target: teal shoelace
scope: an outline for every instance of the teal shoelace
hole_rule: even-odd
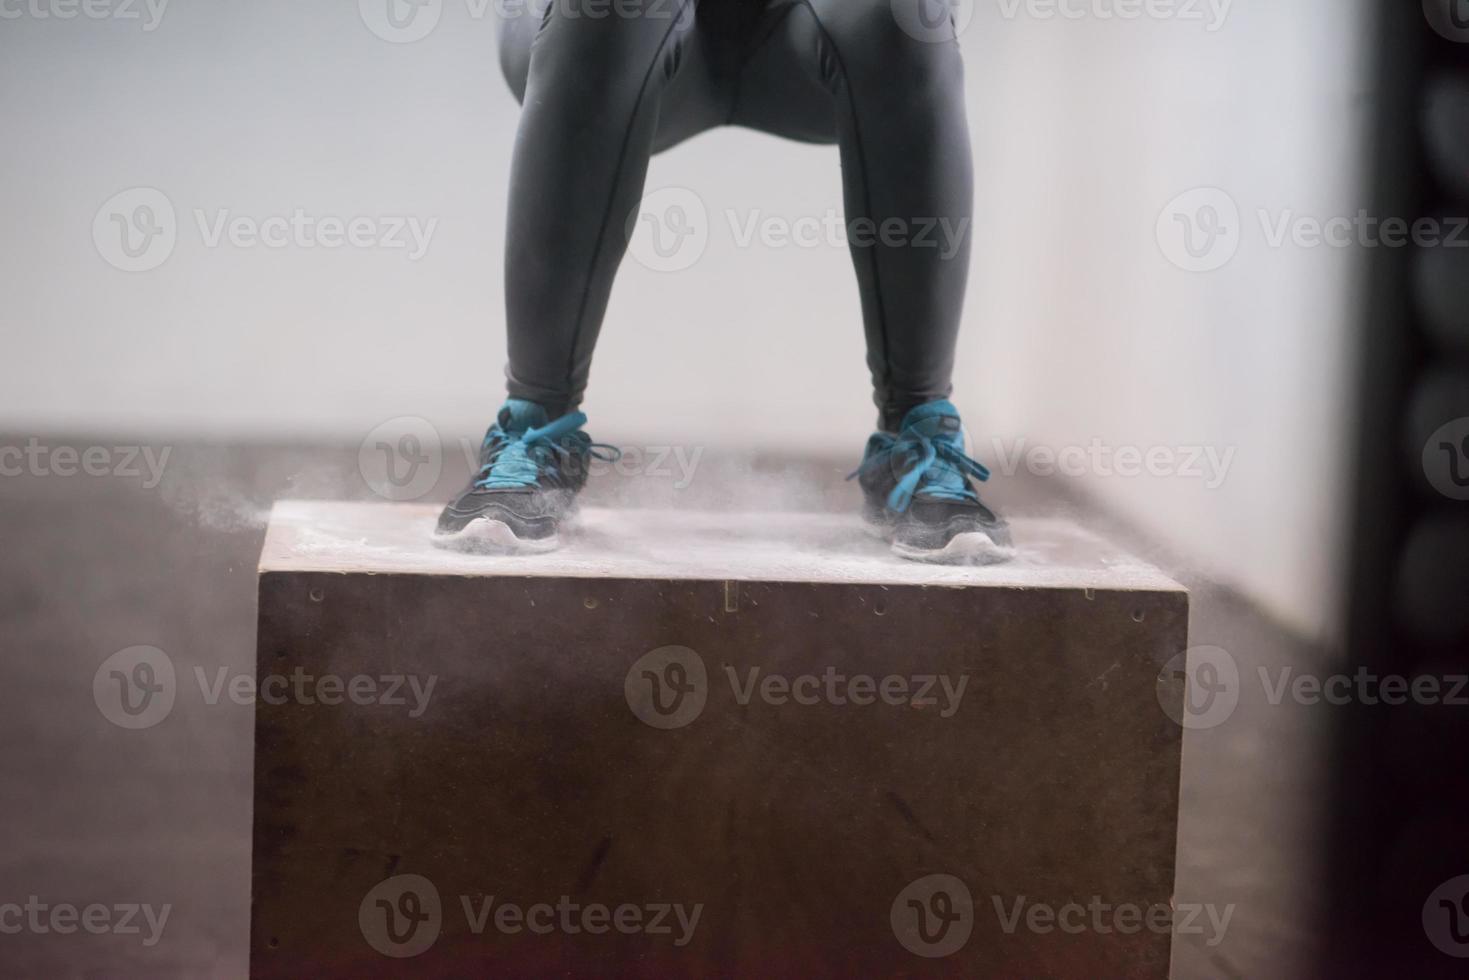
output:
[[[562,464],[573,457],[574,449],[565,444],[570,442],[590,456],[612,463],[621,458],[621,451],[609,445],[592,442],[580,429],[588,422],[585,413],[575,412],[563,416],[541,427],[528,429],[518,434],[511,434],[498,429],[492,430],[485,443],[486,458],[479,471],[474,484],[479,489],[517,489],[537,486],[543,475],[559,477]]]
[[[899,463],[911,463],[887,498],[887,506],[897,512],[905,512],[916,493],[921,490],[924,496],[938,499],[977,502],[979,497],[969,485],[966,476],[972,476],[982,482],[989,479],[990,471],[982,464],[968,456],[949,438],[932,436],[912,427],[895,436],[883,434],[886,443],[870,454],[846,479],[852,479],[881,465],[894,466]]]

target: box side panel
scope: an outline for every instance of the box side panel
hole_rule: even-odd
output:
[[[1167,932],[1048,928],[1043,910],[1094,905],[1166,906],[1172,895],[1180,731],[1159,705],[1158,670],[1186,645],[1184,594],[625,580],[301,574],[262,577],[251,969],[257,976],[484,972],[629,976],[834,975],[1167,976]],[[922,892],[936,874],[960,881],[970,901],[967,940],[946,956],[929,958],[904,945],[905,916],[933,915],[917,945],[933,953],[952,903]],[[588,909],[638,909],[642,928],[589,929]],[[557,924],[542,935],[507,911],[552,907]],[[700,911],[692,929],[667,910],[662,932],[648,928],[662,904]],[[383,954],[409,951],[410,922],[433,938],[409,960]]]

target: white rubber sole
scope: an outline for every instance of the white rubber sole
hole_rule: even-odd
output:
[[[956,535],[942,549],[919,549],[896,542],[891,542],[891,549],[894,554],[911,561],[951,565],[986,565],[1003,563],[1014,558],[1017,552],[1013,545],[1000,545],[983,532],[967,532]]]
[[[861,525],[869,535],[890,545],[890,550],[896,555],[906,560],[936,564],[961,565],[985,565],[1002,563],[1014,559],[1018,550],[1012,545],[1000,545],[983,532],[968,532],[957,535],[941,549],[920,549],[893,541],[889,529],[864,519]]]
[[[539,554],[553,551],[560,547],[559,534],[541,539],[524,539],[517,536],[504,522],[486,517],[479,517],[474,519],[458,532],[444,534],[436,532],[433,537],[434,544],[440,547],[475,554],[499,555],[520,554]]]

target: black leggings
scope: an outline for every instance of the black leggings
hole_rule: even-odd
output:
[[[967,278],[972,211],[972,170],[963,96],[962,66],[946,0],[530,0],[530,8],[506,4],[500,43],[502,68],[523,109],[513,154],[506,254],[510,395],[542,403],[553,416],[579,406],[618,264],[626,251],[628,218],[639,206],[650,156],[713,126],[741,125],[799,140],[840,145],[848,236],[860,291],[870,368],[882,427],[892,429],[909,407],[950,394],[954,351]]]

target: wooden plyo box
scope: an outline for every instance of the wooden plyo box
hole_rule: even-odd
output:
[[[842,976],[1167,977],[1170,943],[1166,928],[1097,928],[1092,913],[1059,926],[1053,916],[1069,905],[1167,907],[1173,888],[1181,732],[1164,708],[1182,692],[1159,681],[1162,668],[1187,645],[1187,593],[1169,578],[1064,522],[1017,523],[1020,560],[990,569],[937,568],[902,562],[837,515],[587,511],[568,548],[540,557],[477,557],[439,551],[427,542],[436,509],[417,505],[283,502],[275,508],[260,565],[251,962],[252,976]]]

